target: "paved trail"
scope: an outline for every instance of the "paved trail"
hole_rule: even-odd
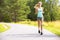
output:
[[[33,26],[29,26],[24,24],[7,24],[11,26],[11,30],[10,28],[9,30],[4,32],[5,33],[0,33],[0,40],[60,40],[60,37],[59,37],[56,35],[44,29],[43,28],[43,33],[45,34],[42,35],[38,34],[38,28]]]

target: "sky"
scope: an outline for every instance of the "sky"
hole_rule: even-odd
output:
[[[47,1],[49,0],[45,0]],[[59,1],[60,3],[60,0]]]
[[[60,5],[60,0],[59,1],[58,5]]]
[[[58,5],[60,5],[60,0],[59,0]],[[49,0],[45,0],[47,1]]]
[[[47,1],[49,0],[44,0]]]

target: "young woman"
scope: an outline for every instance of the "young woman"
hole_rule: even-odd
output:
[[[38,25],[38,34],[39,32],[42,36],[43,33],[42,32],[42,27],[43,15],[43,11],[42,2],[38,2],[34,7],[35,9],[35,13],[37,13],[37,17]]]

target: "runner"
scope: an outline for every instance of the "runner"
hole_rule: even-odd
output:
[[[37,17],[38,25],[38,33],[42,35],[43,35],[42,28],[43,16],[43,11],[42,2],[38,2],[34,7],[35,9],[35,13],[37,13]]]

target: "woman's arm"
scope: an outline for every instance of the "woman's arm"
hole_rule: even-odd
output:
[[[35,9],[35,14],[37,14],[38,10],[37,4],[38,5],[37,3],[34,7]]]

